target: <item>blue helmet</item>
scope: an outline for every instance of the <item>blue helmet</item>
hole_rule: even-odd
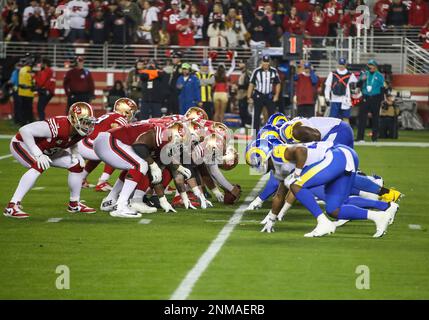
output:
[[[270,116],[266,124],[269,124],[274,126],[281,127],[284,123],[288,121],[287,117],[282,113],[278,112]]]
[[[265,139],[257,139],[252,142],[246,147],[246,152],[245,156],[246,162],[249,166],[257,170],[259,173],[264,174],[267,172],[268,164],[268,160],[270,156],[273,147],[272,143]]]
[[[268,124],[267,124],[261,128],[258,133],[257,138],[258,139],[267,139],[267,141],[270,137],[279,139],[280,137],[279,128],[275,126]]]

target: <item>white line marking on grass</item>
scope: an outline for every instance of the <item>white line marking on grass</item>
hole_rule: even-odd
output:
[[[410,224],[408,225],[409,229],[414,230],[422,230],[422,229],[421,225],[417,224]]]
[[[56,223],[60,222],[63,218],[50,218],[45,222],[50,223]]]
[[[421,142],[371,142],[367,141],[369,142],[355,142],[354,145],[357,146],[381,147],[416,147],[427,148],[429,147],[429,143]],[[238,140],[238,144],[244,144],[248,145],[249,141],[243,140]]]
[[[147,224],[151,223],[152,220],[150,219],[142,219],[140,220],[139,220],[138,224]]]
[[[45,187],[35,187],[30,190],[35,191],[46,189],[45,188]]]
[[[222,219],[224,220],[220,219],[208,219],[204,221],[210,223],[229,222],[228,221],[230,220]],[[240,220],[241,223],[258,223],[261,221],[255,220]]]
[[[11,139],[13,136],[14,135],[0,135],[0,139]]]
[[[0,156],[0,160],[6,159],[12,157],[12,154],[10,154],[6,155]]]
[[[208,248],[199,259],[198,261],[182,281],[170,298],[170,300],[184,300],[188,297],[197,281],[204,272],[220,250],[236,226],[240,221],[248,204],[252,201],[257,194],[264,185],[268,179],[269,175],[267,174],[261,178],[253,189],[245,199],[238,209],[236,209],[234,213],[227,223],[212,242]]]

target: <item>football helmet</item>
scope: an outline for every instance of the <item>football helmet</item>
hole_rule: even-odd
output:
[[[167,127],[168,141],[174,144],[178,144],[184,142],[188,137],[187,130],[182,122],[176,121],[175,121]]]
[[[69,110],[68,115],[68,119],[77,132],[82,136],[87,136],[93,132],[96,121],[96,119],[93,114],[93,110],[90,104],[83,102],[77,102],[72,104]]]
[[[245,155],[246,163],[251,167],[255,169],[258,173],[263,174],[267,173],[268,167],[268,161],[271,155],[271,152],[273,147],[272,143],[265,139],[256,139],[247,146]]]
[[[275,113],[269,117],[266,124],[272,125],[277,127],[281,127],[284,123],[288,121],[287,117],[282,113],[278,112],[276,113]]]
[[[226,142],[230,140],[231,139],[233,135],[231,130],[224,124],[219,122],[215,122],[212,124],[212,128],[213,132],[221,136],[225,139]]]
[[[204,127],[196,120],[185,121],[185,126],[186,126],[189,132],[190,138],[192,141],[196,141],[198,142],[203,140],[204,138]]]
[[[132,122],[138,110],[138,107],[134,100],[127,98],[120,98],[115,101],[114,106],[114,112],[120,114],[126,118],[129,123]]]
[[[224,161],[218,166],[223,170],[227,170],[225,171],[231,170],[237,166],[239,158],[239,155],[236,149],[232,146],[227,146],[225,154],[222,159]]]
[[[223,137],[216,133],[212,133],[206,137],[202,143],[202,148],[204,151],[204,163],[209,164],[223,164],[223,158],[225,150],[225,141]]]
[[[187,119],[194,120],[202,119],[204,120],[208,120],[208,116],[206,112],[202,109],[198,107],[191,107],[186,111],[185,116]]]
[[[275,138],[280,139],[280,134],[279,129],[277,126],[271,125],[268,124],[261,128],[261,129],[258,133],[257,138],[260,139],[264,139]]]

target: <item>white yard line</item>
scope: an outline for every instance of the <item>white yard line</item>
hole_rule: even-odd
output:
[[[6,155],[0,156],[0,160],[1,160],[12,157],[12,154],[8,154]]]
[[[410,224],[408,225],[409,229],[414,230],[422,230],[422,229],[421,225],[417,224]]]
[[[13,136],[14,135],[0,135],[0,139],[11,139]]]
[[[60,222],[63,218],[50,218],[45,222],[50,223],[56,223]]]
[[[138,224],[147,224],[151,223],[152,220],[150,219],[142,219],[140,220],[139,220]]]
[[[245,209],[265,184],[269,177],[268,174],[261,178],[253,189],[245,199],[243,203],[234,213],[227,223],[212,242],[208,248],[199,259],[192,269],[191,269],[170,298],[170,300],[185,300],[190,294],[194,286],[200,277],[208,267],[229,237],[236,226],[240,221],[244,213]]]

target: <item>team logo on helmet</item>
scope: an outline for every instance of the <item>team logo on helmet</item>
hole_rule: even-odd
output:
[[[94,129],[96,118],[94,117],[92,107],[88,103],[84,102],[76,102],[70,107],[68,115],[68,119],[77,132],[82,136],[86,136],[92,133]]]
[[[257,139],[249,144],[246,149],[246,163],[251,167],[255,169],[258,173],[263,174],[267,173],[268,167],[268,160],[270,157],[273,146],[268,140],[264,139]]]
[[[134,100],[127,98],[120,98],[115,101],[114,107],[114,111],[119,114],[120,114],[126,118],[128,122],[132,122],[138,110],[138,107]]]
[[[199,119],[208,120],[208,116],[206,112],[202,109],[198,107],[191,107],[186,111],[185,116],[187,119],[191,119],[197,120]]]
[[[282,113],[278,112],[270,116],[267,122],[267,124],[273,125],[274,126],[281,127],[284,123],[288,121],[287,117]]]

